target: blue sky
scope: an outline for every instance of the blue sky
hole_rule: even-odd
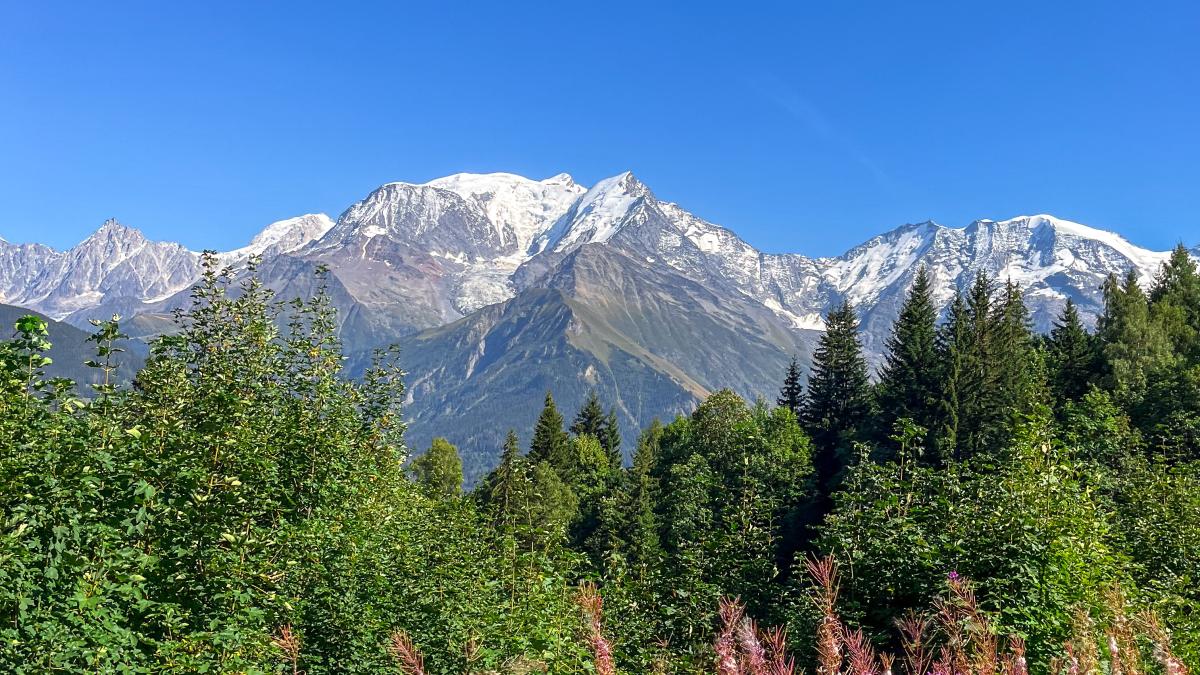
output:
[[[995,3],[637,3],[170,2],[68,3],[13,2],[0,4],[0,237],[69,247],[110,217],[195,248],[239,246],[267,222],[306,212],[337,213],[381,183],[396,180],[422,181],[458,171],[509,171],[540,178],[567,171],[584,185],[630,168],[659,195],[736,231],[765,250],[833,255],[893,225],[928,219],[959,227],[972,219],[1044,212],[1120,231],[1136,243],[1156,248],[1200,241],[1200,9],[1196,3],[1017,2]]]

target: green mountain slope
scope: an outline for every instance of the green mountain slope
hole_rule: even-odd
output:
[[[408,373],[408,439],[412,447],[422,451],[435,436],[446,436],[461,449],[468,481],[476,479],[494,465],[509,424],[513,425],[526,442],[547,390],[551,390],[564,414],[573,415],[593,388],[618,412],[627,451],[631,449],[639,429],[654,416],[667,420],[689,411],[710,392],[727,386],[748,397],[775,396],[774,388],[793,353],[807,359],[812,333],[799,331],[750,298],[720,298],[700,284],[661,268],[647,268],[630,255],[587,245],[564,260],[542,285],[446,326],[423,332],[402,341],[402,362]]]
[[[49,355],[53,362],[46,370],[49,377],[67,377],[79,383],[81,393],[88,394],[90,389],[82,385],[99,383],[100,371],[84,365],[86,361],[95,358],[95,344],[87,342],[89,333],[66,323],[53,320],[37,312],[19,307],[0,304],[0,337],[7,340],[14,334],[14,325],[19,318],[31,314],[47,320],[50,340],[52,345]],[[147,351],[146,344],[132,340],[125,340],[120,346],[128,351],[118,355],[118,378],[127,383],[142,365]]]

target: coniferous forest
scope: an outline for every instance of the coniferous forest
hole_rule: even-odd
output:
[[[747,673],[1172,675],[1200,669],[1200,273],[1181,246],[1147,288],[1133,275],[1106,281],[1104,313],[1090,330],[1069,301],[1049,335],[1034,334],[1019,286],[981,274],[941,312],[926,272],[919,273],[892,331],[883,365],[874,373],[860,349],[856,308],[846,303],[830,312],[808,374],[795,362],[779,376],[777,400],[746,401],[730,391],[714,392],[687,417],[653,422],[636,438],[621,438],[611,404],[594,396],[578,411],[558,409],[550,391],[527,448],[511,432],[492,471],[475,486],[464,486],[461,459],[449,439],[411,450],[405,444],[403,354],[383,349],[362,378],[346,379],[330,301],[277,299],[252,276],[219,269],[211,255],[191,301],[136,373],[123,372],[119,320],[95,322],[92,385],[46,376],[51,335],[39,317],[23,317],[0,349],[0,671],[23,673]]]

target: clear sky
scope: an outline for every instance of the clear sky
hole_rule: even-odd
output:
[[[458,171],[508,171],[540,178],[566,171],[584,185],[630,168],[660,196],[730,228],[763,249],[832,255],[895,225],[929,219],[958,227],[972,220],[1044,212],[1121,232],[1138,244],[1162,249],[1200,236],[1200,2],[789,2],[785,3],[509,2],[4,2],[0,3],[0,237],[69,247],[109,217],[194,248],[236,248],[270,221],[317,210],[335,215],[384,181],[422,181]]]

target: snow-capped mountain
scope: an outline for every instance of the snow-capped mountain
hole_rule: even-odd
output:
[[[399,182],[382,185],[333,220],[319,213],[273,222],[244,247],[218,255],[222,263],[238,267],[253,255],[263,257],[257,273],[284,298],[314,293],[318,266],[330,270],[325,286],[338,310],[343,341],[353,356],[385,343],[401,341],[409,371],[411,439],[418,446],[434,435],[447,435],[486,467],[508,426],[527,429],[548,387],[569,410],[593,387],[616,406],[625,432],[632,433],[655,416],[670,417],[717,387],[731,387],[746,396],[773,396],[779,374],[794,353],[805,359],[829,309],[848,298],[861,313],[866,352],[876,361],[918,266],[928,266],[943,306],[981,271],[1021,284],[1037,328],[1046,330],[1070,297],[1090,322],[1101,310],[1104,277],[1133,269],[1148,283],[1169,254],[1140,248],[1116,234],[1046,215],[976,221],[960,229],[927,222],[897,227],[834,257],[763,253],[728,229],[659,198],[629,171],[585,188],[564,173],[539,181],[511,174],[458,174],[420,184]],[[177,244],[152,241],[112,220],[77,247],[61,252],[36,244],[0,244],[0,302],[29,307],[76,324],[115,312],[132,317],[136,335],[150,335],[169,326],[169,309],[186,304],[189,288],[199,275],[199,255]]]
[[[196,254],[177,244],[149,241],[137,230],[122,225],[115,220],[108,220],[94,233],[74,248],[61,252],[43,246],[0,243],[0,269],[4,270],[0,292],[0,302],[34,308],[58,320],[77,311],[97,307],[112,297],[131,297],[147,300],[166,297],[190,285],[199,273]]]
[[[127,316],[166,300],[190,288],[201,272],[200,255],[177,243],[151,241],[138,230],[110,219],[88,238],[69,250],[60,251],[38,244],[12,244],[0,238],[0,302],[34,309],[51,317],[86,327],[87,319],[117,313]],[[245,247],[217,255],[225,263],[237,264],[254,255],[277,255],[303,247],[332,228],[332,222],[325,214],[311,214],[270,224]]]
[[[877,353],[917,268],[926,264],[934,277],[936,297],[944,306],[980,272],[1015,281],[1025,290],[1037,329],[1047,329],[1070,296],[1089,319],[1100,312],[1100,288],[1106,275],[1136,269],[1147,284],[1169,254],[1141,249],[1116,234],[1046,215],[1023,216],[1001,221],[978,220],[963,228],[950,228],[931,222],[903,226],[874,238],[838,257],[810,258],[796,254],[769,254],[760,252],[728,229],[702,220],[673,203],[660,201],[629,173],[600,182],[581,199],[556,226],[547,254],[525,263],[531,269],[525,283],[532,283],[560,257],[586,243],[601,243],[643,256],[648,264],[664,265],[716,288],[752,297],[799,329],[822,329],[824,312],[847,298],[864,314],[867,348]]]
[[[296,255],[328,264],[351,293],[379,312],[394,310],[407,325],[395,324],[397,329],[432,327],[513,296],[512,273],[539,250],[539,240],[585,191],[564,173],[539,182],[511,174],[459,174],[422,184],[387,183],[347,209],[329,232]]]
[[[904,227],[874,239],[829,262],[825,272],[835,289],[864,310],[865,343],[878,350],[917,267],[926,264],[935,278],[935,297],[943,306],[949,303],[956,289],[965,289],[979,272],[986,272],[1001,280],[1012,280],[1021,286],[1037,330],[1048,330],[1068,299],[1074,300],[1090,324],[1102,310],[1101,286],[1108,274],[1123,274],[1130,269],[1136,270],[1146,285],[1170,254],[1139,248],[1118,235],[1046,215],[1020,216],[1002,221],[978,220],[961,229],[945,227],[931,222]]]
[[[223,262],[236,265],[255,255],[269,259],[283,255],[328,264],[353,296],[377,311],[407,314],[401,333],[437,326],[514,296],[520,289],[535,285],[562,259],[586,244],[617,248],[723,291],[747,295],[799,329],[821,329],[823,313],[846,297],[864,312],[869,344],[875,343],[873,323],[889,324],[894,307],[920,263],[931,268],[939,300],[946,302],[980,270],[1015,280],[1026,290],[1037,324],[1044,328],[1069,296],[1091,316],[1099,309],[1099,287],[1105,276],[1135,267],[1147,282],[1167,255],[1138,247],[1115,234],[1045,215],[978,221],[960,229],[928,222],[896,228],[831,259],[760,252],[730,230],[697,217],[676,204],[659,199],[631,173],[625,172],[584,189],[565,173],[538,181],[511,174],[457,174],[419,184],[400,182],[385,184],[348,208],[335,222],[323,214],[310,214],[269,224],[247,246],[218,255]],[[0,300],[37,309],[59,319],[119,300],[135,312],[139,303],[153,304],[187,289],[198,276],[197,254],[177,244],[149,241],[136,230],[110,220],[80,245],[63,253],[41,245],[0,243]]]
[[[294,251],[324,236],[336,223],[324,213],[319,214],[308,214],[275,222],[263,229],[247,246],[219,254],[222,260],[231,263],[241,262],[255,256],[262,256],[266,257]]]

